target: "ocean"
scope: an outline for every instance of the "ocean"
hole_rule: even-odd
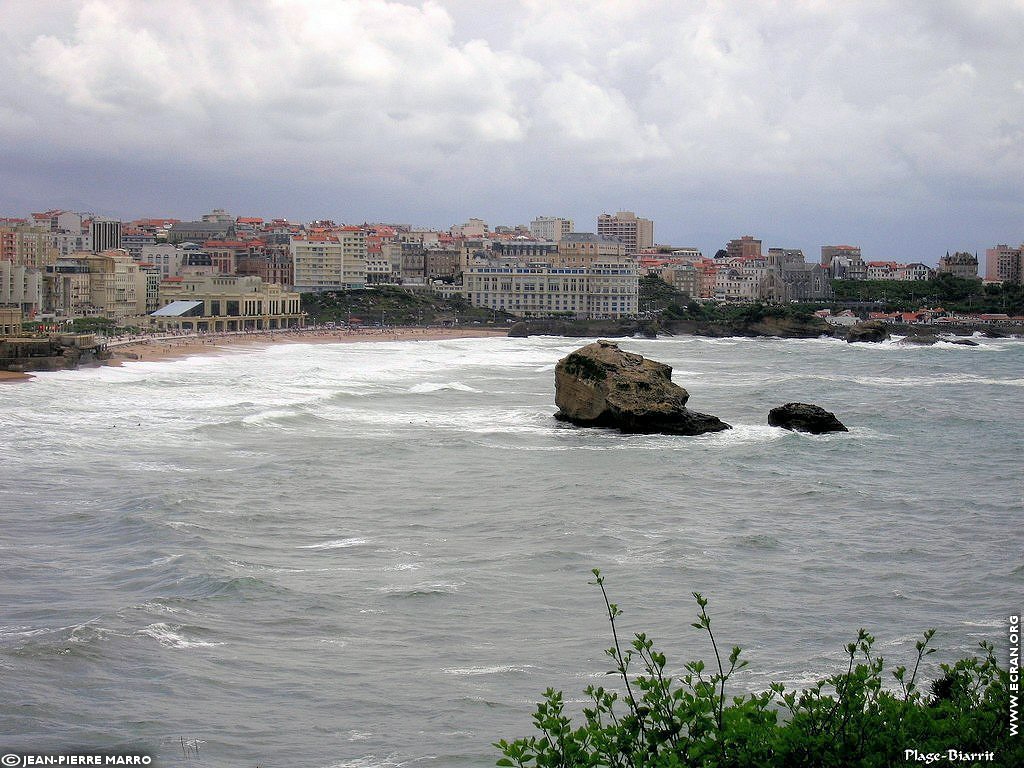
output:
[[[980,347],[852,345],[837,340],[621,339],[620,346],[671,365],[694,410],[715,414],[736,428],[697,437],[647,436],[577,428],[554,420],[554,363],[587,340],[537,337],[336,344],[287,344],[182,360],[43,374],[31,382],[0,387],[0,680],[0,752],[136,751],[151,754],[155,765],[274,767],[489,766],[499,757],[491,742],[530,734],[532,709],[546,687],[562,689],[573,708],[590,682],[608,684],[610,630],[590,569],[602,569],[611,598],[623,608],[619,633],[647,632],[668,656],[670,670],[712,653],[705,637],[689,626],[698,613],[691,592],[705,594],[719,645],[740,645],[751,665],[735,678],[736,690],[762,690],[772,679],[802,687],[840,668],[844,647],[864,626],[892,665],[909,662],[922,631],[937,628],[929,672],[990,640],[1006,655],[1006,618],[1024,607],[1021,458],[1024,454],[1024,342],[977,338]],[[851,432],[815,437],[767,427],[767,411],[789,401],[812,402],[836,413]]]

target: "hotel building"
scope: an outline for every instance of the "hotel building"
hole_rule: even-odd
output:
[[[522,317],[537,317],[557,315],[570,315],[579,319],[614,318],[634,316],[638,310],[638,271],[635,262],[620,259],[598,260],[586,266],[563,266],[541,261],[531,262],[488,260],[472,264],[464,275],[464,294],[474,306],[486,307]]]

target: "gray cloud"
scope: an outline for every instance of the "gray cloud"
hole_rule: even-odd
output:
[[[823,241],[856,240],[873,256],[933,261],[946,250],[1024,239],[1024,62],[1018,53],[1024,27],[1024,2],[799,3],[549,2],[392,2],[385,0],[137,3],[119,0],[41,4],[7,0],[0,40],[13,53],[0,63],[0,142],[9,160],[3,179],[2,213],[21,213],[44,197],[85,199],[126,215],[198,215],[195,205],[215,193],[243,213],[408,220],[442,227],[473,214],[514,224],[541,213],[573,215],[586,227],[603,210],[630,208],[656,219],[658,240],[715,248],[731,236],[751,232],[814,252]],[[120,169],[116,183],[99,183],[91,169],[103,158]],[[133,176],[133,168],[168,179],[164,186]]]

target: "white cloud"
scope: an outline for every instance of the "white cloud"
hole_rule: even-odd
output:
[[[509,205],[543,187],[550,200],[587,205],[598,180],[618,207],[672,208],[665,190],[703,188],[718,199],[740,190],[746,200],[767,190],[777,205],[808,212],[826,196],[839,197],[852,216],[892,215],[893,198],[903,212],[935,210],[937,190],[952,190],[938,204],[1020,190],[1024,173],[1024,79],[1019,53],[1024,7],[1020,0],[833,3],[820,0],[758,4],[717,0],[687,4],[661,0],[504,0],[483,5],[467,0],[237,0],[212,3],[195,0],[65,0],[57,5],[8,0],[0,41],[11,54],[0,63],[0,141],[23,152],[85,158],[108,155],[250,175],[337,176],[340,196],[356,185],[383,196],[400,184],[403,194],[441,201],[437,185],[457,185],[466,200],[502,187]]]
[[[220,4],[153,4],[92,0],[79,9],[73,31],[37,37],[23,52],[24,71],[39,78],[39,87],[59,98],[69,117],[85,125],[97,119],[127,144],[144,145],[157,129],[164,141],[200,153],[206,148],[235,155],[246,148],[263,153],[294,152],[293,141],[322,142],[306,150],[315,156],[345,143],[366,149],[375,142],[409,145],[412,151],[441,138],[448,142],[500,142],[521,140],[526,125],[513,91],[520,79],[536,75],[535,65],[513,54],[497,52],[483,41],[452,42],[452,20],[443,8],[430,2],[418,7],[377,0],[253,4],[248,14],[231,14]]]

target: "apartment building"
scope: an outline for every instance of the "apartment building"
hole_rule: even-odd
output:
[[[44,276],[44,310],[61,318],[71,318],[98,315],[98,310],[91,302],[89,267],[83,259],[59,259],[55,264],[47,266]]]
[[[146,276],[124,249],[112,249],[96,254],[83,254],[79,260],[87,265],[89,272],[90,302],[101,316],[120,322],[145,315],[146,305]]]
[[[745,235],[738,238],[733,239],[728,242],[726,247],[727,257],[731,259],[740,258],[760,258],[762,255],[762,241],[750,235]]]
[[[258,276],[266,283],[273,283],[286,287],[291,287],[294,283],[293,268],[289,245],[267,244],[261,253],[255,253],[238,257],[236,264],[236,274],[243,276]]]
[[[691,298],[701,297],[700,288],[700,274],[696,266],[692,263],[676,263],[665,264],[651,271],[678,291],[685,294]]]
[[[597,220],[597,234],[603,237],[620,240],[623,244],[625,255],[633,255],[643,249],[652,247],[654,243],[654,221],[638,217],[631,211],[620,211],[613,215],[601,214]]]
[[[143,247],[156,244],[156,235],[152,232],[136,227],[126,226],[122,228],[121,243],[121,247],[125,249],[134,260],[140,261]]]
[[[15,307],[30,318],[43,309],[43,272],[36,268],[3,260],[0,264],[0,306]]]
[[[359,227],[342,227],[320,232],[315,231],[291,237],[290,248],[293,265],[295,290],[302,292],[321,292],[335,290],[361,289],[365,287],[367,276],[367,249],[365,232]]]
[[[531,222],[530,229],[531,234],[538,240],[554,242],[557,242],[574,231],[573,221],[570,219],[554,217],[537,217]]]
[[[57,259],[58,251],[52,241],[52,232],[47,228],[22,224],[0,227],[0,261],[5,261],[39,270],[43,269]]]
[[[1004,244],[1000,244],[992,248],[986,250],[986,267],[985,280],[989,282],[1005,282],[1020,284],[1024,273],[1024,245],[1014,248]]]
[[[122,223],[118,220],[95,217],[88,222],[89,240],[89,248],[94,254],[122,248]]]

